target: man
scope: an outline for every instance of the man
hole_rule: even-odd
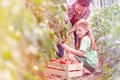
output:
[[[79,20],[83,18],[86,19],[89,17],[90,13],[89,4],[90,6],[90,0],[77,0],[73,3],[75,4],[71,4],[73,5],[69,6],[68,11],[68,18],[72,24],[73,25]]]

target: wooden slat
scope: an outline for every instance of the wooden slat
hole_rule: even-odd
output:
[[[48,67],[59,69],[71,71],[69,70],[79,70],[83,69],[83,62],[79,63],[71,64],[63,64],[50,62],[48,63]]]
[[[47,74],[52,74],[62,76],[66,78],[71,77],[73,77],[82,76],[83,72],[82,70],[69,72],[55,69],[47,68],[46,69],[44,73]]]

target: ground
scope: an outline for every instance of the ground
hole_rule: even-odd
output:
[[[55,75],[50,75],[46,76],[46,80],[98,80],[97,77],[98,79],[98,75],[90,74],[92,75],[85,75],[81,77],[72,77],[74,78],[65,79],[64,77]]]

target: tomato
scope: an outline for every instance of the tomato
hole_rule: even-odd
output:
[[[62,64],[66,64],[66,62],[63,58],[62,60],[60,60],[61,65]]]
[[[62,64],[72,64],[72,61],[66,58],[59,58],[59,62]]]
[[[55,58],[53,58],[49,61],[52,62],[57,62],[58,63],[60,61]]]
[[[66,60],[63,58],[59,58],[59,62],[62,64],[66,64]]]
[[[52,62],[54,62],[64,64],[74,64],[74,62],[66,58],[62,58],[56,59],[57,58],[53,58],[49,61]]]

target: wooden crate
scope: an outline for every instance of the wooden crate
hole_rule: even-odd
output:
[[[71,64],[63,64],[50,62],[49,62],[47,67],[46,65],[45,74],[52,74],[64,77],[65,78],[68,80],[70,79],[68,78],[81,76],[83,75],[83,62],[79,63]]]

